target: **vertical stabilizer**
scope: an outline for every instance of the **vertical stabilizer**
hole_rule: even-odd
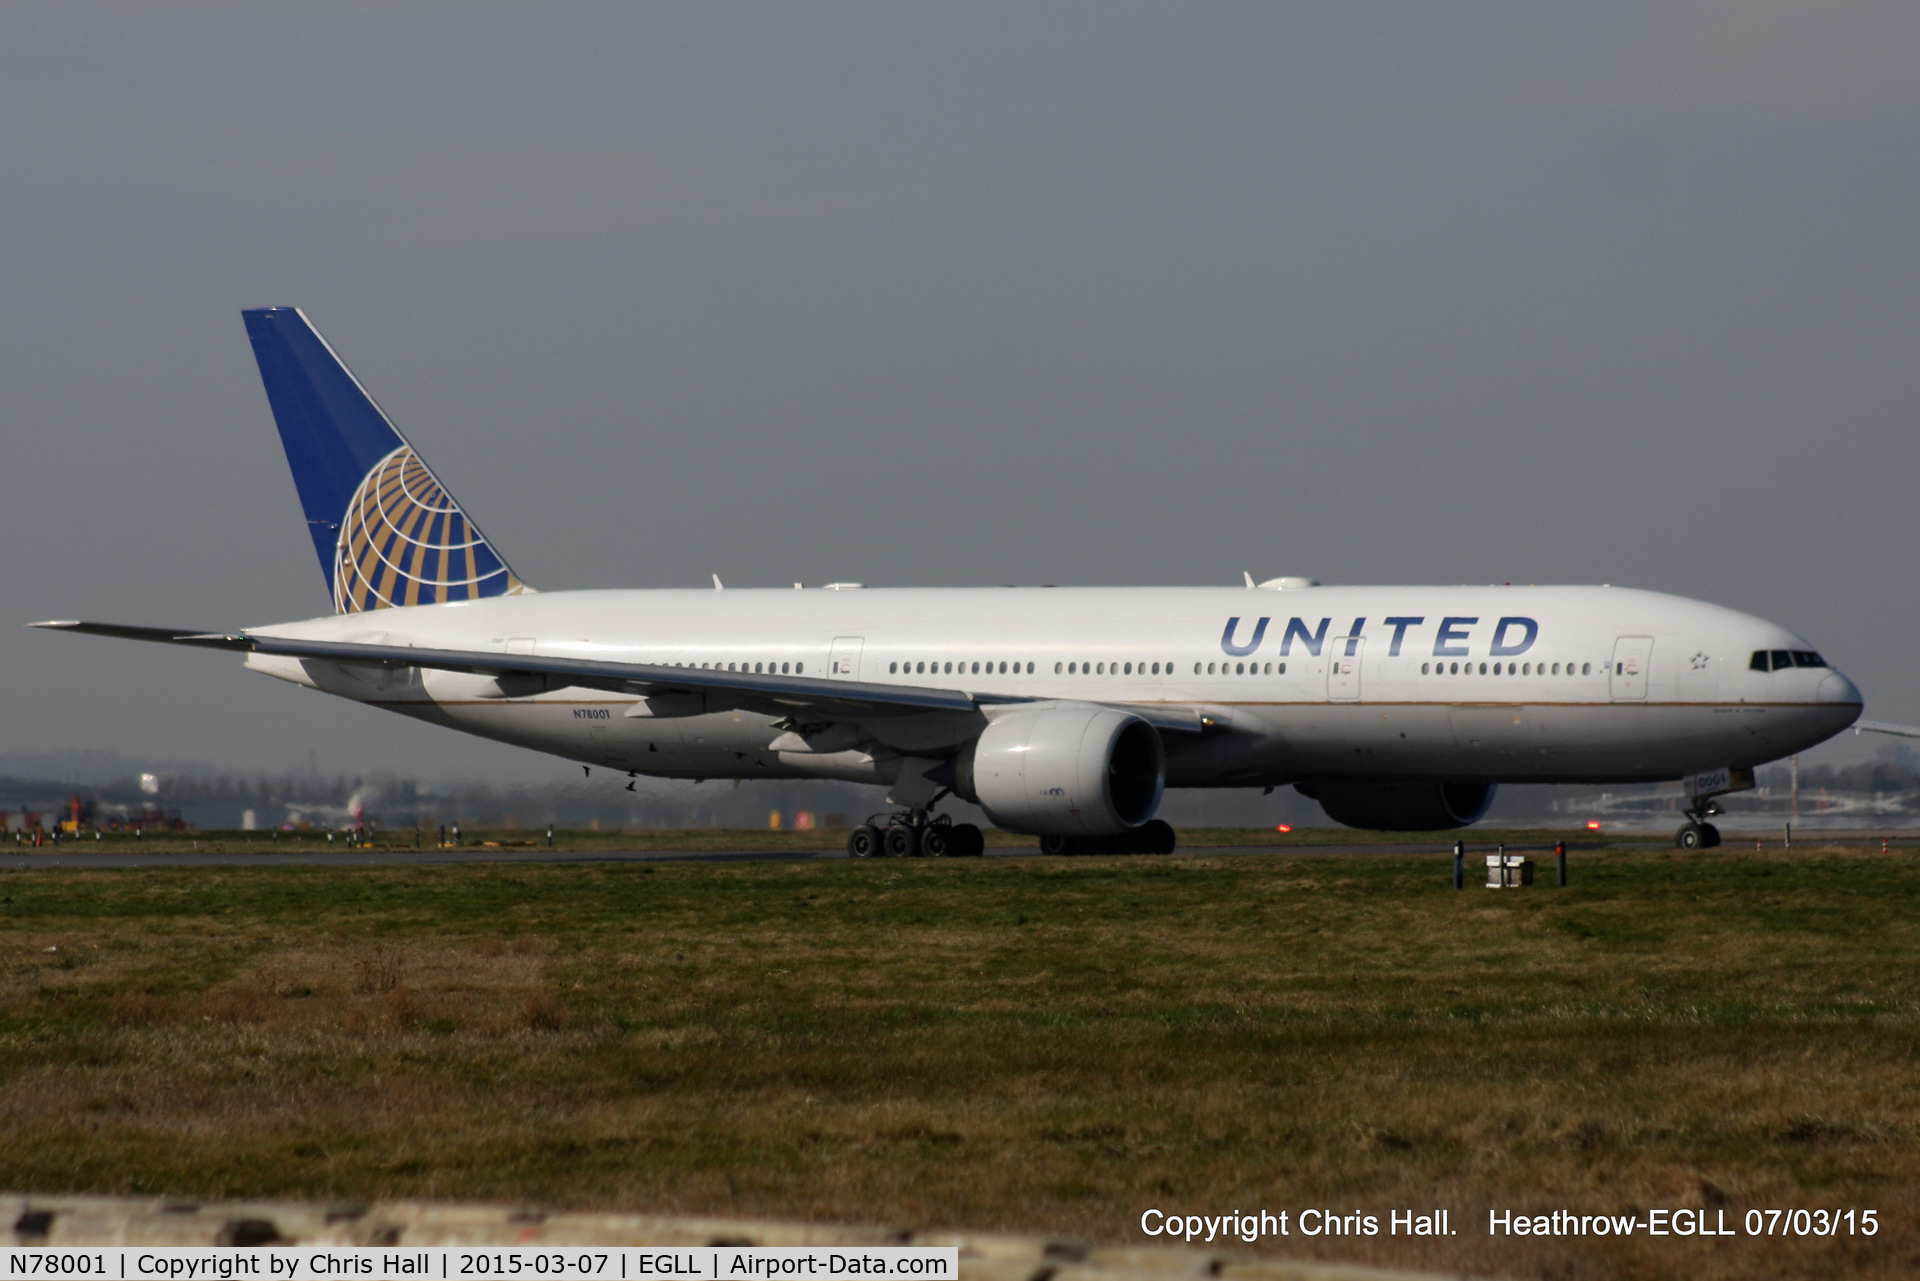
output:
[[[242,314],[314,543],[338,613],[512,594],[528,591],[298,308],[249,309]]]

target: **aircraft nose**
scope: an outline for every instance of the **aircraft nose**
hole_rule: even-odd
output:
[[[1822,680],[1816,692],[1816,701],[1825,704],[1851,704],[1857,706],[1863,704],[1863,697],[1857,686],[1848,678],[1837,671],[1832,671]]]

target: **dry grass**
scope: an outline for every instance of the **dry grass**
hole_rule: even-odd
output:
[[[1779,856],[1586,855],[1571,889],[1452,893],[1444,859],[1263,857],[910,863],[199,870],[0,874],[0,1187],[117,1192],[532,1199],[577,1205],[1055,1231],[1137,1245],[1140,1211],[1451,1208],[1463,1234],[1447,1241],[1294,1238],[1274,1251],[1554,1277],[1908,1275],[1920,1267],[1920,1028],[1913,989],[1920,866],[1874,847]],[[1482,1236],[1487,1207],[1621,1213],[1635,1206],[1878,1208],[1884,1230],[1870,1241],[1567,1242]]]

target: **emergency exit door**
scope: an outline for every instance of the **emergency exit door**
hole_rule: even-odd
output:
[[[1612,701],[1646,701],[1648,688],[1648,672],[1653,639],[1648,637],[1621,637],[1616,640],[1610,672],[1610,694]]]
[[[1361,676],[1364,647],[1364,638],[1358,637],[1333,638],[1328,647],[1331,655],[1327,669],[1327,693],[1330,701],[1358,701],[1361,697]]]
[[[850,680],[858,679],[860,661],[863,645],[863,637],[838,637],[833,640],[830,657],[828,675],[831,679]]]

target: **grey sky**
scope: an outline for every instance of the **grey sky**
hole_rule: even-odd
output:
[[[61,4],[0,8],[0,425],[5,451],[1,752],[89,746],[264,769],[304,763],[536,777],[562,767],[246,676],[230,658],[23,632],[12,624],[53,616],[222,627],[313,615],[328,602],[240,325],[241,306],[303,306],[525,577],[539,587],[821,583],[1236,583],[1242,570],[1353,582],[1603,581],[1677,591],[1760,613],[1805,632],[1866,689],[1872,717],[1920,722],[1913,482],[1920,451],[1920,9],[1904,4],[752,6]]]

